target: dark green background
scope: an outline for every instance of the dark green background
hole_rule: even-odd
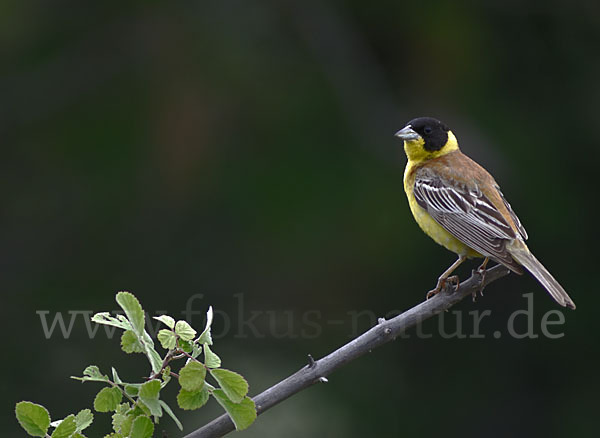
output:
[[[397,340],[331,375],[330,383],[311,388],[266,413],[243,436],[416,436],[421,437],[590,436],[598,426],[597,243],[600,71],[600,9],[595,1],[409,2],[226,1],[210,2],[61,2],[3,2],[0,6],[0,56],[1,228],[3,309],[2,410],[3,436],[20,436],[12,412],[16,401],[24,399],[46,404],[55,419],[90,405],[99,386],[69,380],[91,362],[108,371],[114,364],[125,378],[137,379],[148,373],[144,357],[123,355],[116,339],[88,339],[82,319],[75,323],[72,337],[46,340],[36,311],[115,310],[114,295],[120,289],[134,292],[150,312],[165,310],[179,316],[191,295],[204,294],[193,308],[204,312],[209,304],[231,316],[232,328],[214,346],[226,365],[244,374],[254,395],[304,365],[307,352],[319,358],[347,341],[353,330],[348,312],[371,310],[376,316],[415,305],[455,257],[420,233],[411,216],[402,190],[403,150],[392,134],[413,117],[430,114],[451,125],[465,151],[493,173],[530,234],[530,247],[569,291],[579,308],[574,312],[560,309],[532,278],[511,276],[490,286],[482,299],[459,303],[465,333],[472,333],[467,311],[493,311],[480,328],[486,339],[441,339],[435,320],[424,325],[434,338]],[[506,335],[507,320],[514,311],[526,308],[525,293],[534,292],[533,324],[537,334],[545,311],[558,309],[565,314],[565,324],[551,330],[566,334],[561,339],[514,339]],[[295,334],[303,328],[303,311],[320,311],[320,337],[276,337],[286,331],[286,311],[292,312]],[[265,337],[239,337],[237,294],[243,294],[243,319],[260,310],[257,326]],[[188,432],[221,412],[214,402],[194,414],[180,413]],[[101,436],[108,417],[99,413],[101,420],[88,436]],[[167,418],[160,424],[173,436],[180,436]],[[215,331],[225,332],[223,319],[216,318]],[[459,270],[464,279],[477,262]],[[368,318],[360,318],[359,329],[369,328]],[[201,328],[201,316],[191,322]]]

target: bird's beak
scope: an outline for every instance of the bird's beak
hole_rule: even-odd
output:
[[[395,136],[400,138],[406,141],[411,140],[415,140],[421,137],[420,136],[420,135],[412,129],[410,125],[408,125],[396,133],[395,132]]]

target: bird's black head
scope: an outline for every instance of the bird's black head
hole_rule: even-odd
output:
[[[411,130],[420,136],[424,140],[423,148],[430,152],[438,151],[445,145],[448,140],[448,134],[449,128],[438,120],[430,117],[420,117],[412,120],[407,123],[405,128],[396,134],[399,138],[404,138],[403,131],[407,132]]]

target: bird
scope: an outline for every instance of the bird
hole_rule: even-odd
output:
[[[466,260],[472,258],[485,259],[477,271],[484,274],[489,259],[501,264],[514,273],[521,274],[526,270],[541,284],[556,302],[564,307],[575,309],[575,304],[560,284],[531,252],[525,242],[529,238],[526,230],[501,191],[497,182],[483,167],[461,152],[456,136],[443,122],[431,117],[418,117],[409,122],[394,135],[403,140],[404,150],[408,159],[404,174],[404,188],[413,217],[422,230],[438,244],[457,254],[457,260],[439,276],[436,287],[427,293],[427,299],[438,293],[450,282],[458,288],[459,280],[457,276],[451,276],[454,270]]]

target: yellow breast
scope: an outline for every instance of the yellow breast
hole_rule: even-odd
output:
[[[478,253],[460,241],[447,231],[432,218],[426,210],[419,206],[414,196],[413,190],[415,179],[415,173],[413,172],[414,164],[409,160],[405,169],[404,180],[404,189],[407,196],[412,214],[420,228],[438,244],[459,255],[464,255],[468,257],[483,257]]]

